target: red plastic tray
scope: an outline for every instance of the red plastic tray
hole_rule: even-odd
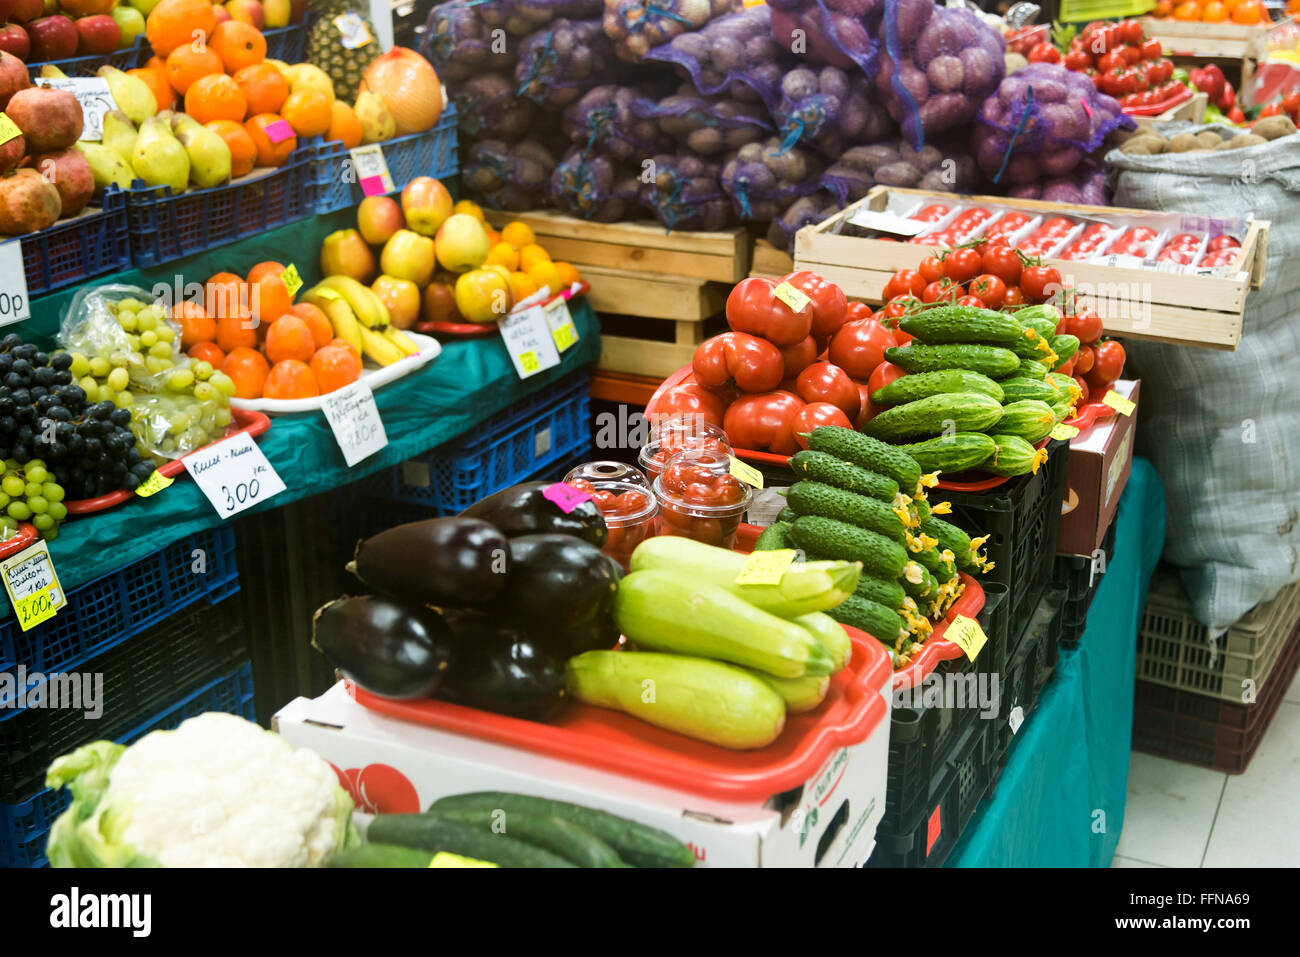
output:
[[[441,338],[454,339],[484,338],[495,335],[498,331],[497,322],[481,323],[462,323],[423,321],[415,324],[415,331]],[[569,300],[577,296],[584,295],[591,290],[588,282],[581,281],[577,290],[567,289],[549,298],[548,303],[558,298]]]
[[[1127,115],[1148,117],[1157,116],[1169,109],[1191,99],[1193,93],[1190,87],[1183,86],[1169,98],[1159,104],[1137,107],[1125,107],[1121,110]]]
[[[6,559],[24,550],[36,541],[39,535],[38,530],[30,523],[24,522],[19,524],[17,535],[0,543],[0,560]]]
[[[269,417],[264,413],[231,407],[232,422],[224,431],[222,439],[244,432],[254,437],[259,436],[267,431],[271,425]],[[70,515],[90,514],[108,509],[124,502],[133,497],[133,492],[126,489],[120,489],[114,492],[91,499],[68,501],[64,503]],[[184,472],[184,465],[179,458],[158,467],[157,471],[164,476],[173,478]]]

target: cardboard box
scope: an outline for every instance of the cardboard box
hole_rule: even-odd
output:
[[[699,867],[859,867],[874,850],[876,828],[884,813],[889,724],[888,712],[864,742],[838,750],[804,786],[760,803],[731,803],[681,792],[487,741],[454,734],[374,713],[353,701],[341,681],[317,699],[295,698],[274,717],[273,727],[294,746],[309,748],[334,765],[363,811],[413,811],[447,795],[486,790],[511,791],[591,806],[665,830],[693,847]]]
[[[1089,556],[1099,547],[1114,518],[1118,503],[1131,471],[1137,417],[1139,409],[1128,416],[1119,414],[1100,420],[1089,430],[1071,440],[1064,499],[1062,503],[1057,550],[1058,554]],[[1118,380],[1112,389],[1135,404],[1139,402],[1140,380]]]

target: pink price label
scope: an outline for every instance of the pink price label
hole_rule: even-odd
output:
[[[363,193],[366,197],[379,196],[383,195],[387,192],[385,188],[384,179],[383,175],[375,175],[373,176],[363,177],[360,182]]]
[[[553,502],[566,514],[571,512],[582,503],[591,500],[591,495],[579,489],[564,483],[554,483],[543,490],[543,497]]]
[[[272,143],[279,143],[285,140],[293,138],[296,134],[288,121],[281,119],[268,124],[264,128],[265,133]]]

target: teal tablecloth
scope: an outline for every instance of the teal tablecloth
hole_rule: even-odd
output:
[[[959,867],[1109,867],[1118,843],[1123,823],[1130,750],[1137,632],[1151,575],[1162,551],[1165,531],[1164,486],[1148,461],[1139,458],[1135,462],[1118,510],[1115,552],[1089,611],[1085,633],[1077,649],[1061,652],[1056,672],[1013,741],[1011,755],[991,797],[983,803],[946,863]]]
[[[378,390],[375,395],[389,442],[387,448],[348,469],[322,412],[273,417],[271,429],[257,441],[288,489],[242,514],[272,508],[346,484],[460,436],[496,412],[596,360],[600,353],[599,326],[594,313],[584,301],[571,309],[581,340],[566,353],[560,366],[520,381],[498,336],[445,343],[442,354],[430,364]],[[171,487],[147,499],[136,498],[108,511],[72,519],[63,525],[49,547],[61,582],[66,590],[137,560],[189,534],[221,524],[222,519],[190,479],[181,476]],[[144,272],[134,270],[111,278],[115,282],[135,283],[151,289],[156,282],[199,281],[224,268],[244,274],[259,260],[294,261],[307,284],[319,279],[317,260],[320,240],[332,230],[353,225],[353,212],[349,210],[287,226],[258,237]],[[44,297],[33,304],[33,317],[21,324],[18,331],[33,341],[52,338],[72,290]],[[0,601],[0,615],[8,615],[8,607]]]

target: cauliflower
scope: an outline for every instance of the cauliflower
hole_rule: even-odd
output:
[[[207,713],[185,721],[174,731],[153,732],[128,748],[106,741],[91,743],[55,761],[47,774],[48,787],[69,786],[75,802],[53,825],[47,853],[53,866],[276,867],[322,866],[333,853],[356,838],[350,822],[352,803],[329,765],[310,750],[294,750],[283,738],[233,714]]]

